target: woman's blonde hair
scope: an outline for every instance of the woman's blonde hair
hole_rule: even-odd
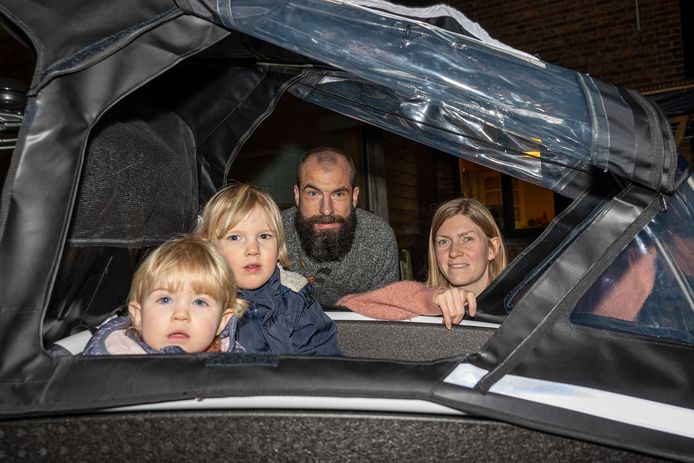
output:
[[[144,259],[135,272],[128,297],[128,303],[135,302],[142,304],[143,299],[153,290],[155,285],[161,278],[165,279],[166,289],[177,290],[182,287],[185,283],[189,283],[195,292],[208,294],[216,299],[222,306],[222,310],[231,309],[235,315],[241,316],[247,307],[247,303],[237,298],[238,289],[229,265],[223,255],[211,242],[192,235],[185,235],[169,240],[153,251]]]
[[[459,215],[465,215],[484,232],[488,239],[499,237],[499,249],[494,259],[488,265],[488,275],[490,281],[497,277],[507,265],[507,260],[504,243],[499,229],[489,210],[477,200],[470,198],[458,198],[449,201],[440,206],[435,213],[433,218],[429,236],[428,259],[428,276],[425,284],[429,287],[439,287],[447,284],[447,280],[439,268],[436,257],[435,239],[440,228],[447,219]]]
[[[203,238],[213,241],[222,239],[230,230],[258,206],[263,210],[269,225],[277,240],[278,252],[278,261],[282,267],[287,268],[290,263],[286,246],[284,231],[280,210],[273,199],[265,192],[259,188],[249,184],[236,184],[221,189],[208,201],[204,207],[198,222],[195,233]]]

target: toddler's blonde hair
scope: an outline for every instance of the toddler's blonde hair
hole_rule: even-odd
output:
[[[287,268],[290,263],[287,250],[281,214],[279,209],[274,200],[264,191],[250,184],[234,184],[220,190],[206,203],[199,219],[195,234],[203,238],[213,241],[220,240],[237,224],[258,206],[262,209],[266,216],[268,224],[276,237],[278,249],[278,261],[283,268]]]
[[[247,303],[237,298],[238,289],[233,275],[226,260],[219,250],[211,242],[192,235],[185,235],[167,241],[148,255],[139,266],[134,275],[127,303],[136,302],[141,305],[144,298],[154,289],[154,285],[163,278],[167,289],[178,290],[186,283],[190,283],[194,291],[212,296],[221,304],[222,310],[231,309],[235,315],[241,316],[247,307]]]

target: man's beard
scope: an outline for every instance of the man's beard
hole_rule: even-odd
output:
[[[354,208],[347,218],[337,215],[324,216],[320,215],[303,218],[298,209],[295,218],[295,226],[303,248],[310,258],[319,262],[339,260],[349,252],[353,244],[357,222]],[[341,224],[337,229],[317,230],[313,226],[320,223],[326,224],[333,223]]]

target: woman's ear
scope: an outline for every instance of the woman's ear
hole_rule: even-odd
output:
[[[217,330],[216,335],[219,336],[233,315],[234,313],[233,309],[229,308],[226,308],[223,313]]]
[[[488,261],[490,261],[494,260],[498,253],[500,248],[501,242],[501,238],[497,236],[489,239],[488,254]]]
[[[136,302],[130,302],[128,305],[128,310],[133,326],[137,331],[141,332],[142,312],[140,304]]]

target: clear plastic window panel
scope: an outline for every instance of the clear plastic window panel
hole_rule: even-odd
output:
[[[603,329],[609,329],[694,345],[694,261],[692,254],[694,247],[694,192],[694,181],[690,178],[689,183],[673,198],[666,211],[662,212],[637,236],[578,303],[571,317],[572,322]]]
[[[444,30],[419,21],[409,21],[383,12],[338,2],[278,2],[270,0],[230,2],[224,9],[223,20],[230,27],[271,42],[327,64],[338,66],[353,77],[326,79],[316,85],[317,93],[307,93],[308,100],[425,143],[436,148],[554,190],[571,169],[581,169],[591,161],[591,153],[602,152],[608,144],[607,135],[599,128],[604,126],[604,116],[589,108],[586,95],[592,91],[590,78],[565,69],[547,64],[521,53],[486,45],[473,38]]]

